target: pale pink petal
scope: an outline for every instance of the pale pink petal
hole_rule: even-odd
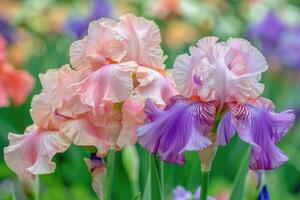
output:
[[[76,41],[71,44],[70,49],[70,62],[72,66],[76,69],[80,69],[87,68],[91,66],[87,58],[86,57],[87,42],[87,38],[86,37],[81,40]]]
[[[206,101],[215,100],[219,101],[221,105],[224,103],[237,102],[244,103],[250,98],[255,98],[263,92],[263,84],[259,83],[261,77],[261,73],[267,69],[267,65],[263,56],[247,41],[240,39],[230,39],[226,42],[217,42],[218,38],[214,37],[206,37],[198,41],[197,47],[190,48],[191,57],[185,54],[178,57],[175,62],[174,67],[174,80],[180,92],[185,96],[189,97],[197,94]]]
[[[40,93],[42,94],[36,95],[34,96],[31,103],[31,108],[30,112],[33,122],[39,126],[40,127],[45,129],[49,128],[53,129],[58,128],[59,121],[56,117],[56,112],[55,114],[56,107],[58,107],[62,106],[62,101],[58,104],[53,105],[51,99],[48,94],[44,93]]]
[[[111,19],[103,18],[95,21],[92,21],[89,25],[88,31],[88,35],[84,38],[82,40],[76,41],[71,45],[70,50],[70,61],[72,65],[75,69],[82,69],[92,67],[100,67],[107,64],[107,58],[109,61],[110,57],[109,55],[112,48],[118,48],[120,44],[119,40],[116,39],[116,33],[114,29],[117,22]],[[119,53],[123,52],[119,47]]]
[[[62,121],[62,117],[69,118],[74,116],[72,115],[76,115],[84,113],[90,110],[89,106],[81,104],[78,96],[75,91],[76,91],[75,85],[82,81],[85,75],[85,72],[72,70],[69,65],[65,65],[58,69],[54,69],[48,70],[45,74],[41,74],[40,77],[43,88],[41,93],[33,98],[31,106],[32,108],[30,112],[34,123],[41,127],[45,129],[52,128],[58,128],[60,122]]]
[[[77,90],[79,95],[82,102],[83,103],[93,107],[97,114],[100,105],[105,101],[120,102],[124,100],[130,96],[132,92],[133,88],[132,74],[136,67],[134,62],[126,62],[126,63],[106,65],[92,73],[77,86]]]
[[[109,149],[109,137],[107,133],[105,132],[105,128],[101,127],[97,127],[88,120],[84,118],[80,119],[78,119],[68,120],[61,123],[60,129],[69,140],[73,143],[77,145],[88,146],[95,146],[97,149],[99,154],[105,154]]]
[[[46,174],[54,172],[55,168],[55,164],[51,160],[55,154],[59,152],[64,152],[68,148],[69,144],[67,140],[63,136],[60,132],[56,131],[41,130],[37,127],[33,125],[27,128],[27,129],[23,135],[14,134],[10,133],[8,137],[10,145],[4,149],[4,158],[7,165],[19,176],[23,178],[32,178],[36,175],[41,174]]]
[[[124,147],[135,143],[137,139],[136,136],[136,127],[143,124],[146,117],[146,116],[143,110],[144,106],[140,101],[136,101],[132,99],[128,99],[123,103],[122,110],[122,128],[120,132],[119,137],[117,141],[117,145],[122,148]]]
[[[190,97],[197,94],[197,92],[201,84],[197,84],[197,82],[194,82],[194,67],[191,63],[191,58],[188,54],[184,54],[177,57],[174,63],[173,77],[176,84],[177,88],[181,95],[185,96],[186,97]]]
[[[26,99],[32,89],[34,85],[34,80],[33,78],[27,71],[14,69],[10,64],[5,64],[1,66],[0,74],[3,84],[4,84],[8,94],[12,99],[15,105],[19,105],[23,103]]]
[[[152,99],[154,103],[161,105],[165,105],[165,104],[171,96],[173,96],[178,94],[175,88],[175,84],[172,81],[170,76],[167,71],[161,70],[157,71],[153,69],[142,67],[138,67],[138,68],[136,72],[136,77],[138,81],[140,84],[136,87],[134,91],[134,96],[135,94],[136,98],[140,98],[145,101],[147,99]]]
[[[158,26],[152,21],[150,21],[142,17],[137,17],[131,14],[127,14],[120,17],[120,22],[117,24],[116,29],[117,33],[120,35],[122,44],[123,44],[123,50],[127,53],[125,53],[118,48],[111,52],[111,55],[113,59],[119,62],[128,61],[136,61],[140,65],[147,66],[145,67],[159,68],[163,67],[163,64],[166,58],[163,54],[163,52],[160,46],[161,38]]]

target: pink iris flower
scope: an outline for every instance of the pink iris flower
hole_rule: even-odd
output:
[[[33,98],[30,112],[34,125],[27,129],[24,135],[9,134],[10,145],[4,149],[5,160],[8,166],[21,177],[27,177],[31,178],[38,174],[44,174],[54,172],[55,165],[51,160],[56,153],[65,151],[71,143],[83,146],[94,146],[98,150],[94,158],[104,156],[112,148],[120,151],[124,146],[136,143],[136,136],[135,132],[136,126],[142,124],[146,116],[143,110],[146,100],[151,99],[157,106],[164,107],[168,99],[177,93],[169,72],[165,70],[164,62],[166,58],[160,46],[161,38],[158,26],[154,22],[127,13],[118,20],[102,18],[90,23],[87,36],[80,40],[73,43],[70,48],[70,65],[65,65],[59,69],[51,69],[40,75],[42,86],[42,92]],[[92,172],[92,176],[100,176],[97,170]],[[93,187],[102,189],[94,182]],[[104,172],[102,163],[100,172]],[[101,191],[97,191],[97,195],[101,196]]]

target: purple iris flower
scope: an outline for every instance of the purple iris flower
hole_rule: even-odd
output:
[[[137,135],[140,144],[149,151],[154,154],[159,154],[161,159],[167,162],[170,162],[178,164],[184,164],[184,151],[198,151],[212,144],[210,140],[206,136],[212,128],[216,110],[215,104],[210,102],[206,103],[195,100],[188,100],[177,96],[170,99],[169,103],[164,111],[157,108],[151,100],[147,100],[144,110],[148,116],[149,121],[150,122],[137,128]]]
[[[246,105],[234,105],[231,110],[223,117],[219,125],[217,133],[218,141],[219,145],[223,145],[227,144],[230,138],[237,132],[240,138],[251,145],[251,154],[249,168],[255,170],[260,169],[269,170],[278,167],[288,160],[288,157],[276,145],[287,132],[293,124],[295,119],[295,115],[291,109],[280,113],[275,113],[269,106],[269,108],[264,105],[252,105],[248,104]]]
[[[77,38],[82,38],[85,34],[86,36],[86,31],[88,30],[88,26],[91,21],[96,20],[102,17],[110,17],[112,14],[112,7],[107,0],[93,0],[90,9],[89,15],[85,17],[71,16],[66,25],[66,27],[67,31],[74,35]]]
[[[294,69],[300,70],[300,53],[299,55],[300,49],[300,26],[298,27],[289,29],[283,33],[281,38],[280,38],[278,47],[277,52],[280,58],[282,63],[286,66],[291,68]]]
[[[15,41],[16,37],[16,33],[15,28],[11,25],[10,25],[8,21],[5,17],[1,16],[0,17],[0,35],[2,35],[4,37],[8,44],[13,43],[11,42]]]
[[[263,21],[257,24],[250,26],[247,32],[247,35],[250,40],[258,42],[263,53],[269,55],[274,53],[274,49],[276,49],[282,33],[287,29],[287,27],[279,18],[275,13],[274,11],[270,11],[266,16]]]
[[[277,62],[278,61],[285,66],[294,69],[300,70],[300,54],[298,53],[300,50],[300,25],[296,26],[297,27],[290,26],[286,24],[276,15],[274,11],[270,11],[266,16],[263,21],[257,24],[250,26],[247,32],[247,36],[250,40],[255,41],[263,52],[269,59],[273,59]]]

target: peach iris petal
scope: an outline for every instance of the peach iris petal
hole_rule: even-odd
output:
[[[106,130],[102,127],[98,127],[94,125],[88,120],[84,118],[80,119],[78,119],[68,120],[62,123],[61,124],[61,130],[66,136],[73,143],[77,145],[90,146],[95,146],[97,149],[99,154],[103,154],[107,152],[109,149],[108,136],[105,131]]]
[[[34,96],[31,106],[33,108],[30,110],[31,116],[35,124],[42,128],[46,129],[51,128],[58,128],[61,121],[61,117],[59,116],[72,117],[75,115],[87,112],[89,109],[89,107],[81,104],[78,96],[74,92],[75,88],[74,84],[79,82],[84,78],[84,73],[77,71],[72,70],[69,65],[65,65],[59,69],[52,69],[48,70],[45,74],[41,74],[40,78],[43,88],[41,93]]]
[[[261,94],[263,90],[263,84],[259,83],[261,77],[261,73],[267,70],[268,67],[265,59],[261,53],[248,42],[242,39],[230,39],[226,42],[217,42],[218,38],[214,37],[206,37],[198,41],[197,47],[190,47],[190,56],[187,54],[182,55],[177,58],[174,64],[174,79],[179,90],[184,96],[189,97],[193,95],[200,95],[205,101],[218,100],[221,104],[235,101],[242,103],[246,101],[250,98],[255,98]]]
[[[170,97],[178,94],[176,88],[175,90],[175,85],[171,79],[170,75],[166,71],[162,70],[158,70],[158,71],[148,68],[142,67],[138,67],[136,74],[137,79],[140,84],[136,87],[134,91],[135,95],[139,98],[141,98],[145,101],[147,98],[151,99],[157,104],[161,105],[165,105],[166,102]]]
[[[131,14],[127,14],[120,17],[120,21],[116,27],[116,32],[120,35],[122,44],[126,54],[124,55],[123,51],[119,52],[115,51],[113,55],[113,58],[118,61],[127,61],[134,60],[139,64],[144,66],[153,68],[162,67],[164,62],[166,58],[163,54],[163,52],[160,46],[161,41],[161,37],[158,26],[152,21],[150,21],[142,17],[137,17]]]
[[[126,63],[106,65],[92,73],[79,84],[78,83],[77,89],[81,102],[94,108],[97,113],[102,103],[106,101],[116,102],[120,102],[124,100],[130,96],[132,92],[133,88],[132,74],[136,68],[136,64],[133,62],[124,62]]]
[[[4,149],[4,158],[8,166],[22,178],[33,178],[37,174],[45,174],[52,173],[55,169],[55,164],[51,160],[55,154],[59,152],[63,152],[67,149],[69,144],[65,137],[58,131],[42,130],[34,125],[27,128],[24,135],[10,133],[8,137],[10,145]]]
[[[102,18],[96,21],[92,21],[89,25],[88,34],[84,39],[73,42],[70,48],[70,61],[72,65],[75,69],[82,69],[90,67],[100,67],[106,64],[106,59],[110,57],[110,49],[115,48],[119,49],[119,41],[115,37],[116,34],[114,28],[117,22],[111,19]]]
[[[121,129],[119,137],[117,141],[117,145],[122,148],[126,146],[134,144],[137,140],[136,133],[136,128],[138,125],[142,125],[146,116],[144,112],[143,111],[143,107],[144,107],[142,103],[129,98],[123,103],[122,110],[122,129]]]

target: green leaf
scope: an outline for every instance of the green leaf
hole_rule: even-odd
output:
[[[161,180],[159,166],[159,162],[158,158],[154,155],[150,155],[149,165],[149,171],[147,180],[144,192],[144,199],[147,200],[151,200],[153,199],[158,200],[162,200],[163,198],[162,199]]]
[[[238,171],[235,178],[233,185],[232,191],[230,196],[230,200],[238,200],[243,199],[245,181],[247,174],[249,168],[248,167],[250,152],[250,146],[248,146],[248,148],[242,161]]]

